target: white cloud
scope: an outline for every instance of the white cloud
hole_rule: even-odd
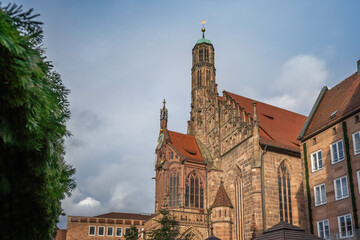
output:
[[[325,81],[328,75],[328,71],[326,67],[325,61],[314,56],[310,55],[299,55],[289,59],[289,60],[285,62],[279,75],[275,80],[271,90],[275,93],[275,96],[266,99],[265,102],[287,109],[307,115],[315,101],[319,93],[321,88],[325,85]]]
[[[86,197],[86,198],[78,203],[78,206],[85,207],[100,207],[101,205],[101,203],[95,199],[94,199],[90,197]]]

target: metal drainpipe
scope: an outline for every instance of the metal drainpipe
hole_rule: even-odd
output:
[[[266,219],[265,202],[265,190],[264,173],[264,161],[263,156],[266,152],[267,146],[266,144],[265,147],[263,151],[262,150],[261,161],[261,192],[262,204],[263,222],[263,231],[267,230],[266,229]]]

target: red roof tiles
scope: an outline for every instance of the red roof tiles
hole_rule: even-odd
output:
[[[261,143],[298,152],[300,143],[297,139],[299,133],[306,120],[306,117],[302,115],[283,109],[261,102],[257,101],[257,114],[259,123],[260,131],[260,141]],[[252,104],[255,100],[240,96],[230,92],[225,91],[226,95],[227,94],[238,103],[241,107],[245,108],[245,111],[253,116],[253,108]]]
[[[233,207],[224,187],[222,183],[221,183],[216,194],[214,201],[211,208],[220,207]]]
[[[188,135],[179,133],[178,132],[168,131],[171,142],[175,149],[184,157],[188,160],[195,162],[204,164],[205,163],[202,156],[199,148],[196,141],[195,137],[193,136]]]
[[[314,114],[310,120],[310,122],[305,132],[305,138],[315,132],[324,128],[325,129],[333,124],[346,115],[360,108],[360,76],[356,73],[341,82],[337,85],[331,89],[325,92]]]

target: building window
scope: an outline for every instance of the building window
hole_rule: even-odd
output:
[[[360,170],[358,171],[357,172],[357,177],[358,183],[359,195],[360,193]]]
[[[326,204],[327,200],[326,199],[326,191],[325,184],[321,184],[316,186],[315,185],[314,190],[315,206],[317,206],[321,205]]]
[[[355,118],[355,123],[359,123],[360,121],[359,115],[356,115]]]
[[[360,131],[357,132],[352,135],[353,139],[354,151],[354,155],[360,154]]]
[[[198,87],[201,87],[202,85],[202,74],[201,70],[198,70],[197,76],[198,80]]]
[[[330,145],[331,155],[332,162],[333,164],[341,161],[344,160],[344,156],[343,141],[341,140],[338,141]]]
[[[173,151],[170,150],[169,153],[169,159],[173,159]]]
[[[290,180],[288,171],[285,165],[286,164],[281,164],[278,171],[278,180],[279,200],[280,220],[283,221],[290,222],[288,223],[292,224],[292,212],[291,197]]]
[[[312,172],[314,172],[319,170],[323,168],[322,154],[321,150],[319,150],[311,154],[312,170]]]
[[[203,61],[203,60],[204,56],[203,58],[204,52],[203,48],[200,48],[199,51],[199,61]]]
[[[335,192],[335,196],[336,200],[338,200],[346,198],[349,196],[347,182],[347,176],[343,176],[343,177],[338,178],[334,180]]]
[[[206,82],[207,86],[210,86],[210,70],[206,70]]]
[[[209,52],[208,48],[205,48],[205,61],[208,62],[209,62]]]
[[[89,234],[90,236],[94,236],[96,231],[96,227],[94,226],[89,226]]]
[[[116,230],[116,235],[117,237],[121,237],[122,235],[122,228],[121,227],[117,227]]]
[[[104,228],[105,227],[101,226],[99,227],[98,228],[98,235],[100,236],[104,236]]]
[[[179,200],[178,196],[179,190],[179,174],[176,172],[172,172],[170,175],[170,180],[169,203],[170,207],[174,207],[179,205]]]
[[[126,227],[125,230],[124,234],[125,236],[130,232],[130,228],[128,227]]]
[[[326,239],[330,239],[330,235],[329,222],[327,218],[326,220],[322,220],[317,222],[318,236],[321,238]]]
[[[339,228],[340,238],[346,238],[351,237],[353,236],[353,232],[352,223],[351,214],[347,214],[347,215],[338,216],[338,224]]]
[[[185,202],[185,206],[187,207],[204,208],[204,186],[202,180],[197,175],[194,171],[193,173],[189,174],[189,175],[186,180],[186,185]]]
[[[107,230],[107,236],[113,236],[113,227],[108,227]]]

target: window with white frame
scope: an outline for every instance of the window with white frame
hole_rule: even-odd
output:
[[[351,237],[353,236],[353,232],[352,223],[351,214],[347,214],[347,215],[338,216],[338,222],[340,238],[346,238]]]
[[[321,184],[316,186],[315,185],[314,190],[315,206],[320,206],[318,205],[326,204],[327,201],[326,196],[326,191],[325,184]]]
[[[124,236],[125,236],[130,232],[130,228],[126,227],[124,231]]]
[[[121,227],[117,227],[116,230],[116,235],[117,237],[121,237],[122,235],[122,228]]]
[[[103,226],[99,226],[98,229],[98,235],[100,236],[104,236],[104,232],[105,228],[104,230],[105,227]]]
[[[89,234],[90,236],[94,236],[96,231],[96,227],[94,226],[89,226]]]
[[[334,180],[335,195],[335,199],[338,200],[345,198],[347,198],[349,195],[347,181],[347,176],[343,176],[343,177],[338,178]]]
[[[313,173],[315,171],[317,171],[323,168],[322,154],[321,150],[319,150],[311,154],[312,169]]]
[[[338,141],[330,145],[331,156],[332,162],[333,164],[344,160],[344,154],[343,141],[341,140]]]
[[[325,220],[317,221],[318,236],[321,238],[326,239],[330,239],[330,234],[329,223],[328,219]]]
[[[358,171],[357,172],[357,177],[358,183],[359,195],[360,193],[360,170]]]
[[[113,227],[108,227],[107,230],[107,236],[113,236]]]
[[[352,135],[353,139],[354,151],[354,155],[360,154],[360,131],[357,132],[353,134]]]

